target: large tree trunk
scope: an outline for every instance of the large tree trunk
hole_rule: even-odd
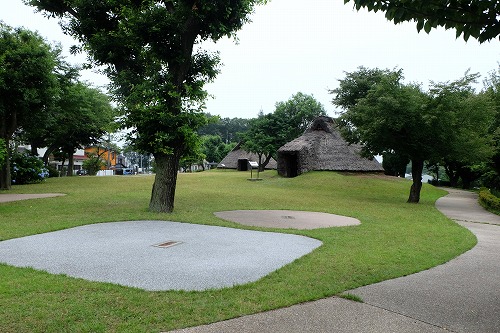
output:
[[[460,167],[455,164],[447,163],[445,160],[445,172],[449,179],[451,188],[452,187],[457,187],[458,185],[458,181],[460,177],[459,170]]]
[[[263,163],[261,164],[259,164],[259,171],[261,172],[265,171],[265,167],[267,166],[269,162],[272,157],[272,155],[270,154],[268,155],[267,155]]]
[[[7,154],[7,155],[3,164],[3,165],[0,170],[0,190],[10,190],[11,188],[11,183],[10,162],[10,155],[9,150]]]
[[[181,154],[176,149],[173,154],[166,155],[164,154],[155,154],[156,172],[155,180],[153,186],[151,198],[149,207],[150,211],[157,212],[169,213],[173,212],[174,206],[174,201],[179,163]]]
[[[11,182],[10,159],[10,140],[16,128],[17,120],[17,115],[14,111],[9,119],[9,116],[0,118],[0,136],[4,141],[7,152],[3,166],[1,166],[0,171],[0,190],[11,190]]]
[[[410,194],[407,202],[410,203],[418,203],[420,199],[420,194],[422,186],[422,176],[424,164],[424,161],[416,160],[412,160],[412,173],[413,183],[410,190]]]
[[[73,152],[68,152],[68,163],[67,176],[73,176],[74,163],[74,159]]]

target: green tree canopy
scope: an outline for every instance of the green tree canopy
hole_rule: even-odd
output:
[[[0,167],[3,165],[7,157],[7,148],[4,140],[0,138]]]
[[[96,88],[92,88],[88,84],[76,81],[71,83],[64,87],[58,103],[57,113],[54,116],[56,126],[51,128],[49,137],[50,149],[61,149],[69,158],[68,175],[71,176],[73,171],[73,154],[76,149],[97,143],[105,133],[111,130],[115,114],[114,110],[108,97]]]
[[[386,153],[391,153],[401,156],[408,156],[412,163],[413,184],[411,188],[408,202],[418,203],[420,199],[420,192],[422,185],[421,177],[425,161],[438,154],[435,147],[441,147],[443,143],[440,140],[439,132],[442,128],[441,119],[434,110],[427,107],[429,100],[428,96],[416,85],[406,85],[402,83],[403,77],[401,70],[382,70],[367,71],[362,67],[358,72],[346,73],[346,82],[340,79],[340,87],[332,91],[336,96],[333,103],[344,108],[339,119],[343,135],[348,142],[363,144],[363,151],[366,156],[382,155]],[[372,73],[377,73],[374,82],[362,98],[362,91],[357,91],[358,87],[364,88],[365,84],[352,84],[359,76],[360,82],[367,82],[366,73],[371,74],[367,77],[372,78]],[[345,107],[344,96],[358,96],[353,105]]]
[[[238,117],[232,118],[221,118],[218,116],[213,116],[209,113],[205,113],[208,120],[207,124],[203,126],[198,130],[198,134],[203,136],[208,135],[216,135],[220,137],[224,143],[228,144],[232,142],[237,143],[241,141],[240,134],[246,131],[248,128],[249,119],[239,118]]]
[[[37,34],[23,28],[11,28],[0,21],[0,136],[8,147],[13,134],[29,124],[32,119],[37,119],[41,122],[44,118],[43,114],[53,103],[58,88],[55,70],[59,62],[59,49],[51,47],[44,39]],[[0,189],[10,189],[11,185],[10,164],[8,157],[0,172]]]
[[[217,40],[224,36],[231,36],[247,22],[254,6],[265,0],[224,0],[220,1],[198,0],[169,1],[163,0],[125,1],[29,0],[28,2],[49,15],[59,17],[64,31],[76,37],[96,65],[106,65],[107,73],[114,85],[114,91],[126,114],[124,125],[132,128],[131,139],[138,150],[154,154],[157,172],[150,203],[150,211],[169,212],[173,210],[178,167],[181,157],[189,155],[197,146],[196,131],[205,121],[200,111],[206,95],[202,85],[214,79],[218,71],[218,54],[210,54],[195,46],[206,39]]]
[[[493,137],[493,145],[494,153],[491,161],[488,165],[490,169],[485,176],[485,181],[487,186],[500,190],[500,65],[496,70],[491,72],[485,82],[485,94],[488,95],[494,106],[495,110],[495,117],[489,130],[490,135]]]
[[[452,186],[457,186],[458,177],[462,179],[463,188],[469,188],[472,181],[479,177],[483,164],[487,164],[491,160],[493,153],[493,139],[490,130],[495,114],[494,105],[489,95],[483,93],[477,94],[472,86],[476,82],[480,75],[466,73],[463,78],[454,81],[441,83],[432,83],[429,92],[431,99],[429,107],[435,109],[444,119],[445,127],[442,134],[446,147],[441,153],[441,165],[444,166]]]
[[[434,28],[440,26],[446,29],[455,29],[457,38],[462,35],[466,42],[471,36],[480,42],[484,42],[496,38],[500,35],[500,2],[496,0],[420,0],[413,1],[403,0],[344,0],[344,3],[353,2],[356,9],[365,8],[371,11],[384,11],[387,19],[397,24],[406,21],[414,21],[418,31],[424,30],[428,33]]]
[[[476,94],[472,86],[479,75],[466,73],[464,77],[456,81],[443,83],[432,83],[429,92],[423,92],[419,86],[414,84],[403,84],[402,70],[369,70],[361,68],[356,72],[346,73],[346,79],[340,81],[340,87],[330,92],[336,94],[333,103],[344,108],[339,120],[343,134],[349,142],[364,144],[363,152],[368,156],[380,154],[391,158],[395,156],[403,162],[407,158],[411,160],[413,181],[408,202],[419,202],[422,172],[425,160],[433,164],[443,161],[449,165],[455,164],[460,167],[464,181],[470,179],[471,175],[466,173],[473,165],[487,160],[491,155],[491,137],[488,133],[494,114],[493,106],[490,99],[484,94]]]
[[[202,141],[202,152],[205,156],[205,159],[209,162],[214,162],[218,163],[227,155],[232,148],[234,148],[235,144],[225,144],[222,140],[220,136],[216,135],[206,135],[201,137]]]
[[[274,113],[265,115],[261,112],[257,118],[251,120],[249,124],[249,129],[243,135],[243,148],[258,155],[259,159],[260,170],[263,171],[271,158],[281,146],[301,135],[306,129],[308,124],[317,117],[327,115],[323,105],[316,100],[313,96],[299,92],[286,101],[276,102]]]

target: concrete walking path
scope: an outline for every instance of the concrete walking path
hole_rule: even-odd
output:
[[[285,308],[207,325],[175,331],[187,333],[236,332],[246,333],[257,332],[281,333],[290,332],[352,332],[367,333],[444,332],[467,333],[474,332],[489,333],[500,332],[500,216],[488,213],[477,204],[477,197],[474,193],[451,189],[447,189],[450,194],[438,200],[435,206],[445,214],[473,232],[478,239],[478,245],[471,250],[443,265],[412,275],[387,281],[353,290],[348,292],[362,297],[365,303],[358,303],[336,297],[329,298]]]

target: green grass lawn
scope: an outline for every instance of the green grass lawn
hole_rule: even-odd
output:
[[[266,229],[303,235],[321,240],[324,244],[320,248],[256,282],[232,288],[199,292],[150,292],[110,284],[93,282],[32,270],[0,265],[0,332],[156,332],[203,324],[331,296],[353,288],[400,276],[411,274],[446,262],[474,246],[477,240],[470,232],[446,218],[434,208],[434,201],[446,192],[427,185],[423,188],[421,201],[419,205],[405,203],[411,182],[401,179],[376,176],[346,175],[328,172],[312,172],[293,179],[282,178],[272,171],[261,172],[262,182],[249,182],[247,173],[223,170],[179,175],[175,211],[172,215],[149,213],[147,209],[153,180],[152,176],[81,177],[50,179],[42,184],[14,187],[11,193],[67,193],[64,197],[30,200],[0,204],[0,240],[41,233],[94,223],[154,219],[224,226],[257,230],[263,229],[243,226],[216,218],[212,212],[237,209],[277,209],[318,211],[355,217],[363,222],[360,226],[306,230]]]

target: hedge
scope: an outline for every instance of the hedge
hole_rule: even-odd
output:
[[[499,214],[500,212],[500,198],[492,194],[489,189],[483,188],[482,188],[479,193],[479,201],[482,206],[489,210],[495,212],[493,213]]]

